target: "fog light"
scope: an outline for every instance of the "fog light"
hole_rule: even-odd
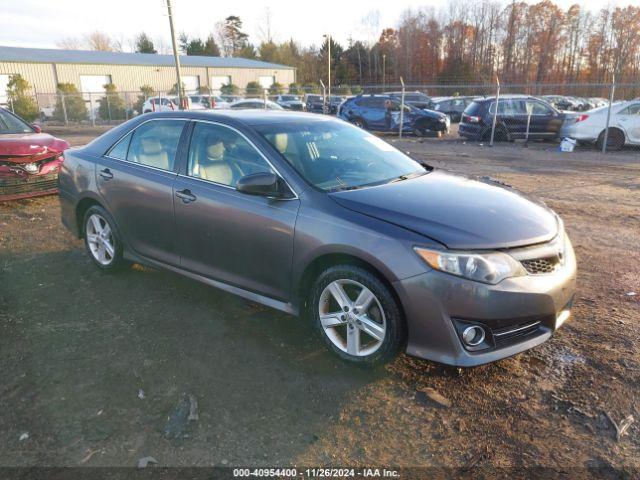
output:
[[[480,345],[485,339],[485,334],[484,329],[478,326],[470,326],[465,328],[462,334],[462,338],[465,344],[472,347]]]
[[[23,166],[26,171],[30,173],[36,173],[38,170],[38,165],[35,163],[28,163]]]

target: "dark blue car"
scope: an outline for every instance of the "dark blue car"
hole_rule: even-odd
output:
[[[338,115],[342,119],[368,130],[384,132],[398,132],[400,124],[401,104],[394,96],[384,95],[367,95],[349,98],[341,105]],[[419,136],[432,132],[439,134],[448,132],[450,125],[450,120],[446,115],[430,110],[420,109],[405,103],[403,118],[403,132],[411,132]]]

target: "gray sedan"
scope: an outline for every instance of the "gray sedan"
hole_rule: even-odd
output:
[[[349,362],[367,364],[386,362],[403,350],[414,356],[458,366],[473,366],[504,358],[543,343],[569,318],[576,280],[576,260],[561,219],[543,204],[490,180],[477,181],[438,170],[417,162],[379,138],[342,121],[305,113],[242,111],[210,112],[166,112],[137,117],[115,128],[84,147],[67,151],[60,176],[61,221],[76,235],[84,239],[88,254],[97,267],[111,273],[133,261],[163,268],[282,311],[309,319],[330,350]]]

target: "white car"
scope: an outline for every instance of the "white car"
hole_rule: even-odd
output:
[[[280,110],[284,110],[281,106],[274,102],[273,101],[256,98],[257,99],[249,99],[241,100],[234,102],[230,105],[230,108],[235,110],[240,109],[257,109]]]
[[[171,111],[178,110],[178,106],[170,99],[166,97],[151,97],[146,100],[143,105],[142,109],[142,113],[147,113],[161,111]]]
[[[190,95],[189,97],[191,101],[191,110],[214,109],[227,109],[230,107],[230,103],[225,101],[218,95],[213,95],[204,94],[200,95]]]
[[[612,105],[609,131],[607,143],[607,150],[618,150],[627,145],[640,145],[640,99],[635,100],[617,102]],[[587,143],[596,143],[600,149],[604,143],[608,106],[606,106],[580,113],[576,112],[568,113],[561,130],[561,136],[570,138]]]

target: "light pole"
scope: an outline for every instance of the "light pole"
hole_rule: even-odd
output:
[[[328,96],[327,94],[328,100],[328,113],[331,114],[331,57],[331,34],[326,34],[322,36],[327,39],[328,53]]]
[[[386,54],[383,54],[383,92],[382,92],[383,94],[386,89]]]
[[[177,79],[177,91],[179,103],[179,109],[183,109],[183,94],[181,78],[181,72],[180,63],[176,40],[172,13],[171,0],[167,0],[167,5],[170,28],[171,37],[175,63]]]

